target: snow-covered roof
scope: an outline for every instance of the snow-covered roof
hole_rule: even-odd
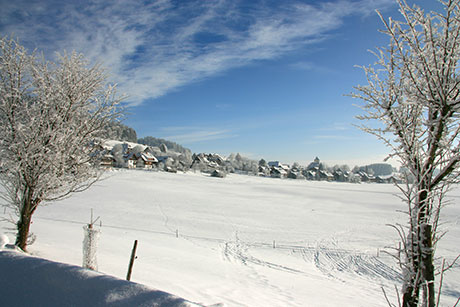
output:
[[[155,163],[159,161],[158,160],[155,156],[148,152],[142,152],[138,154],[135,156],[139,159],[141,159],[146,162],[151,162]]]
[[[141,151],[142,151],[146,150],[149,146],[137,143],[124,141],[112,140],[107,140],[102,143],[103,148],[111,150],[115,145],[121,144],[125,144],[131,149],[138,147],[142,148]]]
[[[281,174],[287,174],[287,171],[280,167],[273,167],[273,171],[277,172]]]

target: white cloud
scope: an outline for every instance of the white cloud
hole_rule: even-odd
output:
[[[235,67],[243,66],[258,60],[272,59],[305,45],[312,44],[327,38],[328,32],[339,27],[345,17],[355,14],[365,15],[377,8],[387,6],[390,0],[333,1],[314,5],[293,1],[286,1],[274,6],[264,6],[256,1],[243,10],[235,1],[201,1],[173,3],[169,0],[158,0],[146,5],[138,1],[111,1],[93,0],[85,4],[52,0],[36,3],[18,0],[5,7],[4,20],[0,22],[0,29],[3,34],[15,34],[29,47],[42,49],[48,55],[55,51],[76,50],[85,54],[90,60],[101,62],[111,71],[113,80],[119,83],[120,91],[128,93],[132,105],[137,105],[150,98],[156,98],[187,84],[201,80]],[[210,37],[215,39],[204,42]]]
[[[292,69],[305,71],[309,71],[317,73],[326,74],[336,74],[339,72],[335,70],[324,66],[319,65],[315,63],[306,61],[302,61],[304,62],[299,62],[293,63],[289,65]]]
[[[224,129],[208,129],[196,127],[167,127],[162,130],[167,131],[174,131],[175,134],[164,136],[165,139],[169,139],[182,144],[189,144],[213,140],[222,139],[232,138],[237,136],[232,131]]]
[[[355,137],[348,136],[344,135],[316,135],[312,138],[319,140],[348,140],[355,139]]]
[[[333,131],[338,132],[350,130],[350,128],[354,128],[353,127],[350,123],[344,122],[335,122],[321,128],[317,129],[319,131]]]

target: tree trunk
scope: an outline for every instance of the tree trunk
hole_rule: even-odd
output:
[[[428,307],[435,307],[435,298],[434,275],[433,255],[432,236],[432,226],[428,224],[422,224],[421,227],[421,258],[422,274],[424,282],[423,286],[426,297],[425,305]]]
[[[402,296],[403,300],[402,303],[402,307],[416,307],[418,306],[419,296],[419,287],[416,280],[415,281],[416,277],[412,275],[409,280],[405,281],[405,283],[403,287]]]
[[[27,240],[29,235],[29,231],[31,222],[31,213],[30,215],[31,202],[30,200],[26,198],[23,202],[23,206],[21,211],[20,214],[19,220],[17,223],[17,228],[18,230],[15,245],[17,246],[24,251],[26,251],[27,245]]]
[[[406,287],[403,291],[403,300],[402,307],[417,307],[418,303],[418,296],[414,295],[414,287],[412,286],[406,286]]]
[[[428,192],[428,186],[430,185],[424,182],[422,186],[422,192],[420,193],[419,204],[420,210],[418,224],[418,254],[420,264],[421,286],[423,290],[423,304],[427,307],[435,307],[434,267],[433,260],[433,251],[434,253],[432,242],[432,227],[429,223],[429,218],[432,213],[429,207]]]
[[[404,276],[404,281],[402,293],[403,302],[402,303],[402,307],[417,307],[419,300],[419,294],[420,290],[417,275],[419,268],[419,260],[418,256],[419,244],[419,237],[417,224],[417,220],[411,217],[410,222],[410,227],[408,236],[407,241],[408,246],[405,247],[408,259],[407,260],[407,268],[408,272],[406,272],[407,276]]]
[[[428,207],[428,193],[425,187],[427,185],[421,184],[421,191],[416,208],[418,209],[418,219],[411,221],[410,231],[414,239],[411,242],[414,251],[410,254],[412,265],[412,274],[404,286],[403,293],[403,307],[417,307],[420,300],[420,290],[423,290],[423,306],[430,307],[435,307],[434,265],[433,260],[432,227],[427,220],[431,213]],[[415,276],[418,276],[417,281]]]
[[[22,201],[22,207],[20,211],[19,221],[17,223],[17,228],[18,230],[15,245],[24,251],[26,251],[28,242],[29,232],[33,214],[38,204],[39,200],[33,201],[32,196],[33,198],[33,189],[27,187],[25,188],[26,192],[24,193],[24,197]]]

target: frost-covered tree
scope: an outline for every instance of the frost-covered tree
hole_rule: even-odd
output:
[[[3,37],[0,42],[0,180],[6,192],[1,195],[5,204],[18,215],[16,245],[25,251],[27,246],[32,216],[40,204],[64,198],[72,193],[86,189],[99,178],[100,170],[95,167],[98,161],[100,149],[97,145],[97,138],[109,122],[118,119],[120,99],[115,95],[115,88],[107,84],[105,71],[99,65],[91,66],[77,53],[58,55],[56,63],[46,61],[41,57],[29,53],[15,40]]]
[[[404,195],[404,199],[407,204],[408,226],[396,226],[402,241],[402,248],[398,259],[403,271],[402,306],[427,306],[432,307],[440,303],[436,293],[434,257],[436,243],[441,236],[438,228],[440,212],[445,202],[445,196],[452,184],[458,182],[460,154],[460,79],[459,70],[460,48],[460,0],[440,0],[445,12],[427,14],[417,6],[410,7],[404,0],[399,0],[399,5],[403,20],[399,21],[391,19],[387,21],[380,15],[385,27],[384,33],[388,35],[390,40],[389,45],[376,51],[377,61],[374,66],[364,67],[369,85],[356,87],[357,91],[354,96],[363,100],[365,114],[359,118],[369,122],[363,125],[364,131],[373,134],[391,148],[391,156],[396,157],[413,178],[413,183],[399,186]],[[376,125],[370,123],[376,121]]]
[[[136,143],[137,141],[137,136],[136,131],[132,128],[125,125],[117,121],[113,122],[111,122],[106,126],[105,131],[106,131],[103,136],[105,139],[123,141],[131,142]]]

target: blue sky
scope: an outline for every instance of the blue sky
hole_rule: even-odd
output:
[[[388,38],[378,32],[383,27],[374,9],[380,10],[384,16],[399,18],[396,3],[392,0],[340,0],[318,1],[309,0],[178,1],[168,0],[146,1],[71,1],[53,0],[43,1],[1,0],[0,34],[16,36],[26,48],[40,50],[50,59],[58,52],[75,50],[84,54],[90,61],[102,63],[110,72],[112,81],[118,83],[119,92],[128,94],[129,115],[124,123],[136,129],[139,137],[150,135],[175,141],[197,152],[215,152],[225,155],[235,151],[254,159],[279,160],[287,163],[298,162],[306,164],[317,156],[330,165],[339,164],[360,165],[372,162],[381,162],[389,151],[380,142],[354,127],[359,122],[353,117],[360,113],[359,102],[343,95],[350,93],[357,84],[365,84],[364,73],[354,65],[369,65],[375,60],[368,50],[386,44]],[[425,9],[437,8],[436,0],[415,1]]]

